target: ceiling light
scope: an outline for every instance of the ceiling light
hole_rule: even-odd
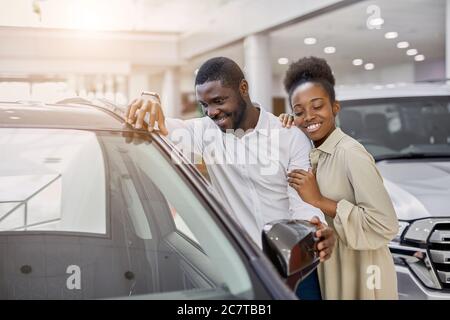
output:
[[[18,120],[21,118],[16,116],[12,116],[10,117],[9,118],[9,119],[14,120]]]
[[[336,48],[331,46],[330,47],[326,47],[324,48],[324,52],[327,54],[332,54],[336,52]]]
[[[373,70],[375,66],[374,65],[373,63],[369,63],[365,64],[364,68],[367,70]]]
[[[398,37],[398,33],[396,32],[388,32],[385,34],[385,38],[388,39],[394,39]]]
[[[423,61],[425,60],[425,56],[421,54],[417,55],[414,57],[415,61]]]
[[[397,48],[404,49],[402,48],[407,48],[409,47],[409,43],[405,41],[402,41],[397,43]]]
[[[396,85],[392,83],[388,84],[387,83],[386,88],[392,89],[396,87]]]
[[[406,52],[407,55],[409,56],[413,56],[417,54],[419,52],[415,49],[408,49]]]
[[[304,39],[304,43],[307,45],[313,45],[317,43],[317,39],[312,37],[308,37]]]
[[[362,65],[363,64],[363,60],[361,59],[354,59],[352,62],[353,65],[358,66]]]
[[[283,57],[278,59],[278,63],[281,65],[285,65],[289,63],[289,62],[288,58]]]
[[[384,89],[383,88],[383,86],[381,85],[375,85],[373,88],[373,89],[378,90]]]
[[[369,23],[372,26],[380,26],[384,24],[384,19],[380,18],[374,18],[370,20]]]

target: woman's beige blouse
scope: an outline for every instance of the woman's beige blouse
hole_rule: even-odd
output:
[[[319,278],[323,299],[397,299],[397,280],[393,260],[387,245],[395,236],[398,230],[398,221],[391,200],[384,187],[381,175],[377,169],[373,158],[360,143],[336,128],[322,145],[311,151],[311,161],[313,168],[317,168],[316,174],[319,187],[323,196],[338,202],[336,215],[334,219],[326,217],[328,224],[336,230],[337,241],[331,258],[319,266]]]

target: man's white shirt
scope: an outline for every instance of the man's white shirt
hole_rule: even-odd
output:
[[[213,187],[237,222],[245,229],[256,243],[261,247],[261,233],[265,224],[272,221],[282,219],[300,219],[309,220],[314,216],[318,216],[321,221],[325,221],[323,213],[318,209],[304,202],[293,188],[288,185],[287,173],[295,169],[303,169],[307,171],[310,167],[309,154],[312,147],[311,142],[301,130],[283,128],[278,118],[261,108],[256,128],[240,137],[231,133],[223,133],[213,121],[208,117],[186,120],[166,118],[166,125],[169,131],[169,137],[188,157],[193,154],[200,155],[206,164]],[[199,159],[193,158],[194,162]]]

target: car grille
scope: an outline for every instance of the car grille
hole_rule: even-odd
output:
[[[436,289],[450,290],[450,219],[444,219],[432,218],[414,221],[404,233],[402,240],[402,244],[411,247],[421,248],[421,258],[428,272],[424,272],[425,268],[418,268],[417,264],[409,263],[409,265],[418,278],[429,288]]]
[[[431,261],[434,265],[438,277],[443,287],[450,290],[450,225],[444,224],[437,224],[428,241],[430,253],[430,257]]]

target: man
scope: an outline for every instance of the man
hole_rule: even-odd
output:
[[[248,84],[239,66],[232,60],[222,57],[207,60],[200,68],[195,79],[196,97],[207,117],[189,120],[165,119],[159,99],[145,94],[139,99],[132,101],[127,110],[127,121],[141,129],[145,118],[149,116],[148,130],[153,132],[156,122],[161,133],[167,135],[187,153],[200,154],[206,163],[212,184],[235,219],[261,248],[261,232],[265,224],[271,221],[281,219],[298,219],[311,220],[318,228],[316,236],[321,239],[317,247],[321,261],[326,260],[331,254],[335,241],[333,231],[320,221],[326,221],[321,211],[305,203],[288,184],[286,174],[294,169],[302,169],[306,170],[310,167],[309,158],[311,143],[301,131],[283,128],[277,117],[252,103],[249,95]]]

